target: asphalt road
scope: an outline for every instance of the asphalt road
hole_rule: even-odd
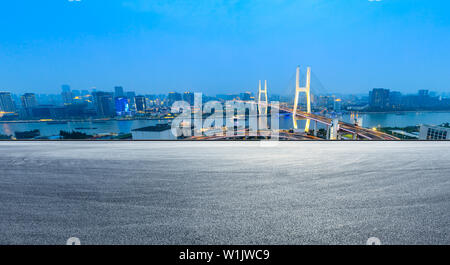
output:
[[[0,142],[0,244],[64,244],[69,237],[79,237],[82,244],[365,244],[369,237],[378,237],[383,244],[450,244],[450,142],[286,142],[275,145],[252,142]]]

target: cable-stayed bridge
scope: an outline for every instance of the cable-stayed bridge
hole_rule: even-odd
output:
[[[300,86],[300,67],[297,67],[296,74],[294,101],[293,107],[288,105],[278,106],[273,105],[268,102],[268,95],[267,80],[264,84],[264,90],[261,86],[261,80],[259,83],[257,101],[246,101],[245,103],[257,104],[258,115],[268,115],[268,108],[279,108],[280,111],[292,114],[293,128],[293,132],[290,130],[278,130],[278,137],[281,139],[293,140],[306,139],[323,139],[317,137],[318,129],[319,126],[326,127],[327,139],[334,140],[342,139],[342,135],[351,135],[353,140],[398,140],[398,138],[386,133],[363,127],[355,122],[356,124],[340,121],[336,118],[330,118],[323,115],[312,113],[312,109],[311,104],[312,100],[311,85],[311,68],[307,66],[305,86]],[[241,133],[236,135],[196,136],[191,139],[199,139],[210,140],[240,138],[245,137],[249,129],[241,128]],[[306,99],[306,110],[301,110],[299,102],[299,96],[304,92]],[[303,130],[299,130],[298,119],[307,121]],[[313,124],[313,129],[310,128]]]

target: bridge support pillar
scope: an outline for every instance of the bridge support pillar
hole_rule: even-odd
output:
[[[296,88],[294,101],[293,116],[294,129],[298,129],[298,123],[297,125],[296,115],[298,107],[299,100],[298,99],[300,93],[302,92],[306,93],[307,105],[307,113],[311,114],[311,103],[310,84],[311,68],[307,67],[306,83],[306,87],[300,87],[300,67],[297,67],[296,76]],[[306,122],[305,128],[305,132],[309,131],[310,122],[309,118]]]
[[[268,104],[267,85],[267,80],[265,80],[265,85],[263,90],[261,87],[261,80],[259,81],[258,96],[258,111],[260,115],[265,114],[263,115],[267,115],[268,111]],[[261,100],[263,93],[264,95],[264,101],[262,101],[263,104],[264,102],[264,107],[263,105],[262,107]]]
[[[339,136],[338,137],[339,125],[339,121],[336,117],[335,119],[332,119],[332,122],[330,127],[329,128],[329,140],[337,140]]]
[[[314,136],[318,137],[317,136],[317,121],[315,121],[314,124]]]

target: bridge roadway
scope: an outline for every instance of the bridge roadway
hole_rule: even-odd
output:
[[[361,127],[356,125],[340,121],[339,122],[339,129],[343,131],[347,132],[351,134],[357,134],[358,136],[368,140],[399,140],[399,138],[388,134],[370,129]],[[318,115],[305,112],[297,110],[296,115],[301,117],[305,119],[311,119],[309,120],[314,121],[330,126],[332,123],[332,119]],[[287,111],[285,112],[293,113],[293,109],[285,107],[280,107],[280,110]]]
[[[339,121],[339,130],[344,131],[351,134],[357,134],[361,138],[368,140],[400,140],[397,137],[381,132],[366,128],[362,127],[349,123]],[[316,121],[325,125],[330,126],[332,123],[332,119],[318,115],[297,110],[296,116],[299,116],[305,119],[308,119],[312,121]],[[280,106],[279,109],[289,113],[293,113],[294,112],[292,108],[284,107]],[[248,101],[244,103],[249,103],[258,104],[257,102],[252,101]],[[258,103],[265,105],[267,105],[263,103]],[[244,102],[243,100],[239,102]],[[272,104],[267,104],[270,106]]]
[[[245,134],[243,135],[224,135],[202,136],[193,136],[187,139],[192,140],[223,140],[238,139],[250,137],[249,134],[249,130],[247,129],[245,130],[241,130],[237,132],[242,132]],[[303,134],[291,133],[286,130],[279,130],[278,139],[281,140],[323,140],[323,139],[315,136]],[[260,132],[261,137],[265,135]]]
[[[400,140],[396,137],[385,133],[362,127],[349,123],[339,121],[339,130],[352,134],[357,134],[360,138],[368,140]],[[297,116],[324,124],[328,126],[332,125],[332,119],[318,115],[297,110],[296,116]],[[306,135],[298,135],[280,131],[279,135],[280,139],[294,140],[305,139],[313,139],[317,140],[322,138]],[[202,140],[219,140],[239,137],[243,136],[202,136],[198,137],[193,137],[189,139]],[[280,106],[279,109],[289,113],[293,113],[293,108],[284,107]],[[244,103],[251,103],[258,104],[253,101],[246,102],[242,101],[237,101]]]

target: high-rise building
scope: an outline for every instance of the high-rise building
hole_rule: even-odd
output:
[[[183,101],[184,101],[188,102],[191,106],[194,105],[194,93],[190,92],[185,92],[183,95]]]
[[[136,111],[139,112],[145,112],[146,110],[146,100],[145,96],[139,95],[140,96],[136,96],[135,99]]]
[[[402,94],[400,92],[396,91],[391,91],[389,95],[389,102],[390,106],[394,109],[399,109],[401,107],[402,101]]]
[[[334,102],[333,108],[335,112],[341,112],[342,108],[342,101],[339,97],[338,99],[335,99]]]
[[[113,97],[113,93],[107,92],[103,92],[99,91],[93,93],[94,104],[97,112],[97,115],[103,117],[110,117],[114,116],[115,112],[114,102]]]
[[[430,99],[429,90],[419,90],[418,92],[418,96],[417,105],[421,107],[426,106],[430,103]]]
[[[122,86],[116,86],[115,89],[115,97],[123,97],[124,95],[124,90]]]
[[[61,94],[63,102],[66,105],[72,104],[73,102],[73,95],[72,93],[69,85],[63,85],[61,86],[62,92]]]
[[[374,88],[373,90],[369,92],[369,104],[370,108],[380,110],[384,110],[389,108],[390,107],[389,100],[390,95],[390,91],[389,89],[379,88]]]
[[[27,118],[33,117],[32,116],[32,108],[36,107],[38,105],[37,102],[36,97],[34,93],[25,93],[25,94],[21,96],[22,108],[24,109],[24,113]]]
[[[35,107],[37,106],[37,102],[36,97],[34,93],[25,93],[21,98],[23,108],[30,108]]]
[[[135,99],[136,95],[135,92],[131,91],[127,92],[126,93],[126,97],[128,98],[130,110],[134,110],[136,109],[135,106]]]
[[[182,99],[182,95],[180,93],[174,92],[169,92],[168,97],[168,103],[170,107],[175,101],[181,101]]]
[[[115,100],[115,109],[116,113],[118,116],[122,116],[129,115],[130,113],[129,105],[128,100],[126,97],[116,97]]]
[[[0,111],[5,112],[14,112],[16,111],[16,107],[13,100],[10,92],[0,92]]]
[[[71,90],[69,85],[63,85],[61,86],[62,92],[70,92]]]
[[[72,95],[75,99],[75,97],[81,97],[81,91],[79,90],[72,90],[71,93],[72,91]]]

